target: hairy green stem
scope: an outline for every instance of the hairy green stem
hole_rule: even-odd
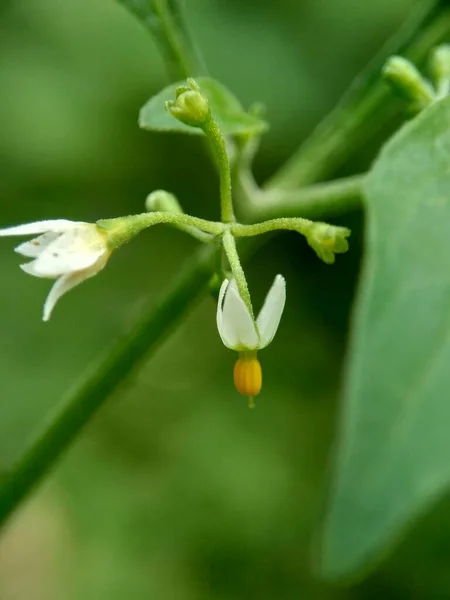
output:
[[[235,220],[233,208],[231,178],[231,171],[224,137],[217,123],[212,116],[202,128],[210,141],[219,171],[220,183],[221,219],[224,223],[229,223]]]
[[[235,280],[241,297],[244,301],[252,316],[254,316],[250,293],[245,275],[237,249],[235,238],[228,229],[223,235],[223,247],[229,263],[233,276]]]
[[[99,220],[96,224],[107,233],[108,245],[114,249],[119,247],[130,240],[146,228],[160,224],[167,224],[178,228],[181,226],[185,232],[190,233],[190,228],[194,228],[203,232],[214,235],[220,235],[224,230],[225,226],[223,223],[210,221],[182,213],[177,213],[166,211],[155,211],[122,217]]]
[[[236,237],[251,237],[279,230],[287,230],[296,231],[304,235],[307,235],[314,223],[313,221],[299,217],[295,218],[281,217],[250,225],[238,224],[234,224],[230,226],[230,232]]]

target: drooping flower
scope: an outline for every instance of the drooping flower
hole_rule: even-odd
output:
[[[25,272],[36,277],[57,279],[45,301],[43,313],[43,320],[48,321],[55,305],[59,298],[71,289],[99,272],[106,264],[111,253],[107,243],[107,235],[96,224],[59,219],[55,220],[39,221],[12,227],[0,229],[0,237],[30,235],[40,234],[39,236],[16,247],[15,251],[24,256],[35,259],[27,263],[20,265]]]
[[[217,314],[217,325],[220,336],[225,346],[240,353],[234,368],[234,381],[236,389],[242,394],[249,397],[249,405],[253,406],[253,398],[260,392],[262,384],[262,373],[260,364],[256,353],[270,344],[274,337],[278,328],[286,300],[286,284],[283,276],[277,275],[267,295],[262,308],[256,320],[253,317],[249,308],[241,297],[235,280],[224,280],[221,287],[218,301]]]

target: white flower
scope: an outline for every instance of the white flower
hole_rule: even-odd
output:
[[[225,280],[222,284],[219,295],[217,311],[217,325],[220,336],[225,346],[239,352],[253,351],[262,349],[269,345],[277,331],[284,307],[286,298],[286,284],[283,276],[277,275],[272,286],[267,295],[263,306],[255,322],[248,308],[240,295],[235,280]]]
[[[279,325],[286,299],[286,286],[284,277],[277,275],[267,295],[262,308],[255,322],[249,309],[239,293],[235,280],[225,280],[221,287],[218,301],[217,316],[217,323],[219,334],[225,346],[240,353],[240,357],[236,363],[234,370],[234,382],[237,389],[240,393],[250,398],[250,406],[253,406],[253,397],[259,393],[262,383],[262,374],[260,364],[256,357],[257,351],[266,347],[273,340]]]
[[[15,251],[34,260],[19,266],[27,273],[37,277],[57,279],[50,292],[44,305],[43,320],[48,321],[55,305],[59,298],[72,288],[98,273],[106,264],[111,252],[107,244],[107,236],[95,224],[65,220],[47,220],[1,229],[0,236],[16,236],[40,234],[39,236],[16,247]]]

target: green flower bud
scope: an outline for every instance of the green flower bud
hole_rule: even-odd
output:
[[[392,56],[386,63],[382,72],[384,78],[394,89],[399,95],[410,103],[411,109],[415,112],[419,112],[432,103],[436,98],[435,93],[430,83],[425,79],[414,65],[408,60],[399,56]]]
[[[307,242],[314,250],[319,258],[327,264],[333,264],[335,261],[335,254],[345,253],[349,247],[347,238],[351,233],[348,228],[335,226],[325,223],[318,222],[313,224],[306,236]]]
[[[430,64],[430,68],[433,79],[437,88],[437,93],[438,97],[443,97],[449,94],[450,88],[450,45],[444,44],[434,49],[431,56]]]
[[[166,108],[171,114],[174,117],[186,125],[194,127],[202,127],[211,117],[208,101],[201,93],[199,87],[193,79],[188,79],[187,82],[188,85],[177,88],[176,93],[176,100],[166,102]]]
[[[184,212],[177,198],[172,194],[164,190],[155,190],[148,195],[145,201],[145,207],[148,212],[152,212],[159,211],[183,214]]]

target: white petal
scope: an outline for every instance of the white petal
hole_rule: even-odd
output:
[[[81,283],[88,278],[94,275],[94,272],[91,276],[88,271],[82,271],[80,272],[72,273],[61,277],[55,282],[50,291],[44,304],[43,317],[43,321],[48,321],[57,302],[62,296],[73,288]]]
[[[225,279],[222,283],[220,288],[217,307],[216,319],[218,331],[220,336],[222,337],[222,328],[223,314],[223,310],[222,306],[225,293],[229,283],[229,279]]]
[[[225,290],[225,296],[223,304],[223,309],[221,327],[221,337],[227,347],[238,351],[255,349],[259,347],[259,337],[252,317],[245,303],[239,294],[236,282],[233,279]]]
[[[217,313],[216,318],[218,331],[223,343],[226,347],[230,347],[230,340],[227,338],[223,328],[223,302],[226,290],[229,284],[229,280],[225,279],[222,284],[220,290],[218,300],[217,309]]]
[[[263,306],[257,319],[257,323],[261,340],[261,344],[260,348],[266,347],[273,339],[278,328],[284,307],[286,298],[286,284],[283,276],[277,275],[272,286],[267,295]]]
[[[15,236],[39,234],[49,231],[53,231],[58,233],[63,232],[79,227],[83,223],[60,219],[58,220],[49,220],[39,221],[21,225],[0,229],[0,236]]]
[[[32,265],[27,267],[35,276],[52,278],[61,276],[69,273],[87,268],[94,264],[102,254],[107,253],[106,242],[103,236],[99,235],[95,226],[91,225],[86,225],[64,233],[60,235],[42,251]]]
[[[89,268],[82,271],[72,273],[62,276],[55,282],[48,295],[44,305],[43,316],[43,321],[48,321],[57,301],[67,292],[87,279],[96,275],[105,265],[109,257],[103,257],[97,261],[98,262]]]
[[[21,244],[15,248],[15,252],[27,257],[34,258],[40,255],[45,248],[51,243],[57,239],[60,234],[52,231],[49,231],[30,241],[25,242]]]
[[[35,260],[30,262],[19,265],[22,270],[26,273],[33,276],[40,277],[44,277],[44,276],[35,271],[35,266],[36,262]]]
[[[95,225],[88,224],[66,232],[59,236],[55,241],[48,245],[40,255],[36,262],[36,270],[43,273],[46,276],[52,277],[87,268],[94,264],[98,260],[100,256],[107,252],[106,240],[103,236],[99,234]]]
[[[33,261],[20,265],[23,270],[29,274],[37,277],[50,278],[55,278],[75,272],[84,270],[95,264],[104,253],[102,250],[95,252],[83,253],[51,252],[52,244],[40,256]]]

